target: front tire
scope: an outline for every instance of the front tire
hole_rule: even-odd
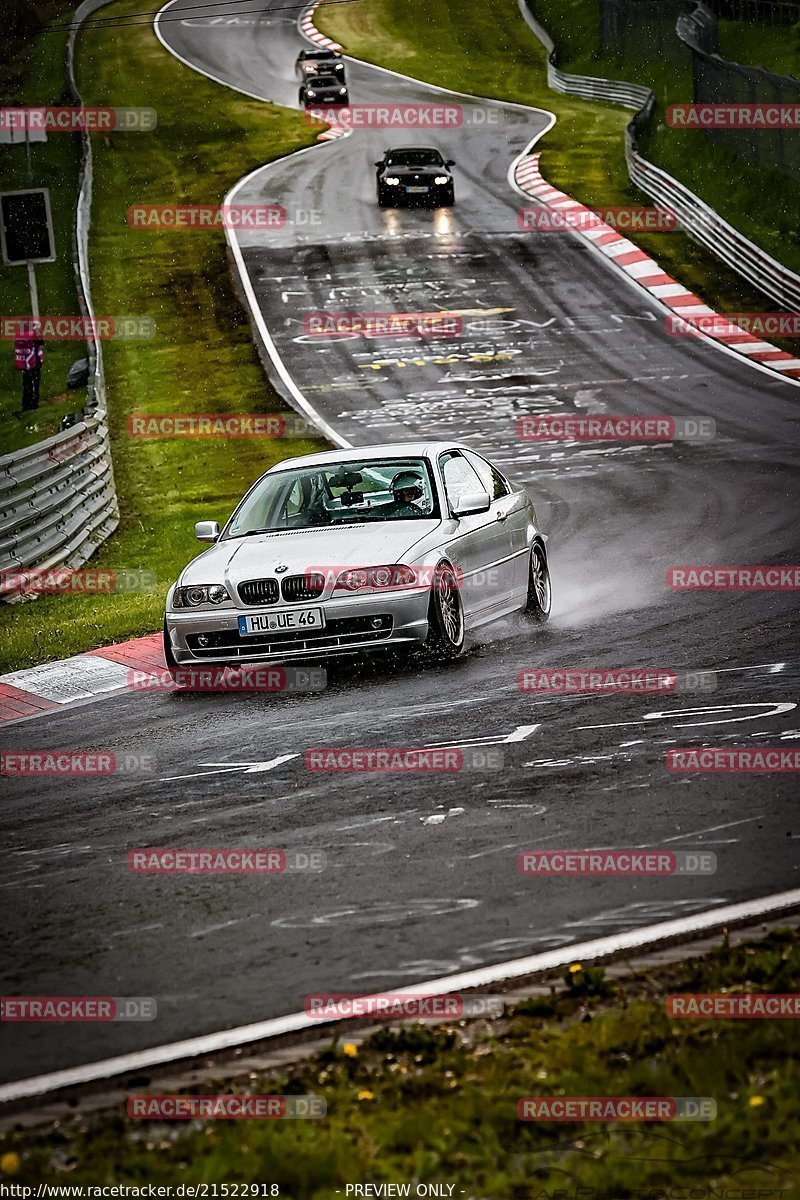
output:
[[[465,643],[465,624],[458,583],[455,572],[449,563],[442,562],[435,569],[431,591],[428,614],[429,627],[424,649],[425,655],[430,661],[444,663],[455,660],[463,654]]]
[[[547,558],[543,546],[539,543],[535,543],[531,550],[528,580],[528,594],[524,612],[527,619],[536,624],[543,624],[549,619],[552,602],[552,588]]]

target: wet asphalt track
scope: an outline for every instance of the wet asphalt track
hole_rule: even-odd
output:
[[[798,391],[712,348],[666,337],[662,313],[574,238],[517,231],[518,197],[505,179],[509,164],[546,122],[544,115],[496,105],[497,124],[482,115],[432,140],[456,160],[457,206],[448,212],[380,211],[374,201],[371,164],[387,144],[419,141],[413,133],[362,132],[264,169],[235,198],[283,203],[291,220],[278,234],[243,237],[241,245],[271,332],[294,380],[322,415],[355,444],[419,435],[471,441],[531,489],[549,534],[555,597],[553,621],[540,633],[506,622],[451,668],[425,671],[376,663],[334,666],[325,693],[303,697],[122,695],[15,726],[3,737],[6,747],[107,747],[119,755],[154,754],[154,770],[81,783],[15,781],[5,789],[3,994],[154,995],[160,1008],[154,1024],[1,1028],[3,1081],[300,1009],[306,992],[378,990],[792,887],[797,879],[796,787],[790,776],[676,776],[663,766],[667,748],[685,745],[794,745],[799,736],[795,598],[790,594],[670,593],[663,572],[674,563],[797,562]],[[163,23],[162,34],[180,54],[226,82],[280,103],[297,103],[293,61],[302,44],[293,17],[257,5],[251,18]],[[544,447],[518,441],[515,420],[522,412],[558,410],[712,416],[719,436],[706,445]],[[665,879],[530,880],[515,872],[516,852],[539,847],[706,847],[718,856],[716,876]],[[467,744],[477,741],[503,750],[504,770],[383,778],[312,774],[303,768],[302,751],[313,746]],[[262,878],[134,877],[126,869],[127,850],[139,846],[269,846],[326,851],[327,871]],[[521,667],[638,665],[718,672],[715,693],[695,695],[537,699],[515,688]],[[322,311],[464,311],[463,336],[440,342],[308,342],[301,315]],[[423,86],[353,63],[348,70],[352,100],[442,100]]]

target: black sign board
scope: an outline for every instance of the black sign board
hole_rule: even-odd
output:
[[[20,265],[30,262],[53,262],[56,258],[48,188],[38,188],[29,190],[0,193],[0,237],[3,260],[6,265]]]

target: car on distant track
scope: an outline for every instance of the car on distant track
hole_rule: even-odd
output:
[[[450,168],[455,165],[454,160],[445,160],[439,150],[433,147],[403,147],[386,150],[383,159],[375,163],[377,170],[377,196],[379,207],[394,207],[403,203],[439,206],[452,206],[455,201],[453,177]]]
[[[459,657],[472,630],[521,610],[534,625],[546,621],[551,609],[551,588],[546,545],[531,498],[479,453],[459,444],[419,442],[330,451],[280,462],[255,481],[221,531],[214,521],[200,521],[195,528],[197,539],[214,544],[188,564],[167,595],[164,628],[164,659],[173,676],[180,668],[305,659],[404,648],[422,650],[427,658],[443,662]]]
[[[307,108],[311,106],[340,105],[347,105],[349,101],[349,95],[347,85],[340,79],[332,75],[310,75],[301,85],[299,92],[299,102]]]
[[[315,74],[335,75],[343,81],[345,76],[345,64],[341,54],[330,49],[312,49],[301,51],[297,58],[295,66],[297,74],[303,78]]]

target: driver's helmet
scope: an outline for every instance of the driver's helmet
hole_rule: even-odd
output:
[[[397,473],[392,481],[391,488],[395,501],[409,503],[420,498],[423,494],[422,480],[420,476],[412,471],[406,470]]]

